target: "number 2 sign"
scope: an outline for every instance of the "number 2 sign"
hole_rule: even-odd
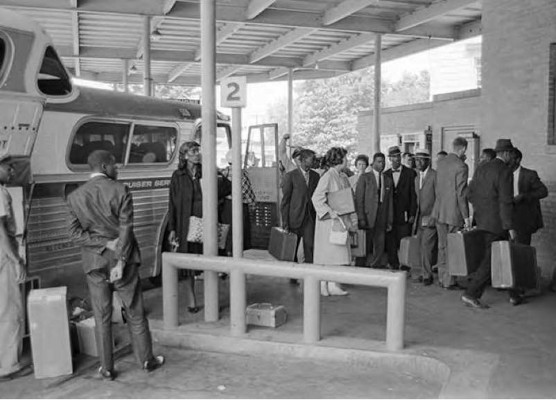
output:
[[[234,107],[246,107],[246,86],[247,84],[245,75],[241,77],[232,77],[221,80],[220,88],[221,94],[221,106],[233,108]]]

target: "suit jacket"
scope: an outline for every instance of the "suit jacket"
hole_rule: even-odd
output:
[[[432,215],[437,222],[458,227],[464,226],[464,218],[469,218],[469,208],[467,200],[468,167],[455,153],[451,153],[443,159],[438,161],[436,180],[436,197]]]
[[[521,167],[518,180],[518,193],[514,193],[513,223],[516,230],[522,232],[533,233],[544,226],[540,204],[539,200],[548,196],[548,192],[547,188],[541,181],[536,171]],[[518,195],[522,195],[520,200],[516,202],[514,197]]]
[[[103,175],[94,177],[70,194],[67,199],[69,210],[69,234],[73,241],[82,247],[83,266],[86,273],[95,269],[110,268],[119,260],[123,260],[129,263],[140,263],[140,257],[138,245],[133,230],[133,207],[131,194],[126,186]],[[119,239],[115,253],[105,247],[107,242],[117,238]]]
[[[474,208],[474,214],[478,229],[485,230],[498,235],[502,235],[508,230],[513,228],[512,218],[513,208],[513,174],[510,168],[499,158],[495,159],[478,167],[472,180],[469,186],[469,199]]]
[[[393,224],[398,225],[407,223],[410,218],[416,216],[417,204],[416,194],[414,188],[414,180],[416,175],[415,171],[402,165],[399,180],[397,186],[394,184],[393,203]],[[393,173],[392,168],[383,173],[394,183]]]
[[[308,212],[315,222],[316,218],[316,213],[311,198],[317,186],[320,177],[319,174],[312,170],[309,170],[309,183],[308,186],[301,170],[297,168],[285,174],[282,183],[282,188],[283,196],[281,204],[281,212],[284,225],[290,229],[299,229],[302,225],[307,212]]]
[[[433,210],[436,197],[436,178],[437,172],[429,166],[424,178],[422,188],[420,188],[420,173],[418,173],[415,179],[415,189],[417,197],[419,220],[423,220],[423,217],[431,217]]]
[[[362,174],[357,184],[355,195],[355,201],[356,211],[359,223],[359,228],[364,229],[374,229],[377,218],[379,197],[378,188],[378,183],[373,171]],[[383,205],[382,212],[387,214],[386,224],[393,225],[393,192],[394,194],[393,181],[387,175],[383,174],[384,187],[383,188]]]

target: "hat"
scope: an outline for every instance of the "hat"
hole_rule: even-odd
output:
[[[392,146],[388,148],[388,155],[389,157],[392,156],[400,155],[401,153],[400,148],[397,146]]]
[[[510,151],[514,149],[515,149],[510,139],[498,139],[496,142],[495,152],[499,152]]]
[[[302,149],[301,147],[296,147],[292,154],[292,159],[294,159],[298,157],[299,156]]]
[[[428,149],[423,148],[419,148],[415,150],[415,157],[426,158],[430,158],[430,153]]]

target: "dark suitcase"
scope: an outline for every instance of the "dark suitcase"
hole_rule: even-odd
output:
[[[492,243],[491,264],[491,270],[492,286],[496,288],[509,288],[532,289],[537,288],[539,275],[537,266],[536,251],[534,247],[507,241],[497,241]]]
[[[476,230],[462,232],[450,233],[447,236],[447,263],[449,274],[455,276],[468,276],[477,270],[485,254],[484,231]]]
[[[401,265],[406,266],[412,268],[421,268],[421,255],[419,238],[416,236],[409,236],[401,239],[400,243],[400,247],[398,251],[398,258]]]
[[[350,241],[351,253],[352,257],[367,257],[366,246],[366,237],[367,231],[359,229],[355,232],[350,233]]]
[[[269,253],[277,259],[283,261],[295,261],[297,239],[297,235],[293,233],[284,231],[286,230],[277,227],[273,227],[270,232],[270,236],[268,249]]]

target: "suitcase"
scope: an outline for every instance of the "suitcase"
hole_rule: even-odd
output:
[[[271,230],[268,250],[270,254],[280,261],[294,261],[295,259],[297,242],[297,235],[293,233],[284,231],[286,230],[277,227],[273,227]]]
[[[351,253],[352,257],[367,257],[366,246],[366,235],[368,233],[364,230],[358,230],[355,232],[350,233],[350,241]]]
[[[447,236],[447,244],[446,255],[449,274],[455,276],[468,276],[477,270],[485,254],[484,232],[479,230],[472,230],[463,232],[449,233]]]
[[[398,251],[398,258],[401,265],[406,266],[412,268],[421,268],[421,255],[419,238],[416,236],[409,236],[401,239],[400,243],[400,247]]]
[[[63,286],[31,291],[28,298],[28,313],[35,378],[48,378],[71,374],[73,372],[71,352],[70,335],[66,297],[67,288]]]
[[[269,303],[254,303],[256,304],[249,305],[246,310],[246,323],[248,324],[269,327],[275,328],[285,323],[287,319],[287,313],[284,306],[280,305],[275,307]]]
[[[539,276],[538,272],[536,256],[536,250],[534,247],[507,241],[497,241],[492,243],[491,264],[491,270],[492,286],[496,288],[509,288],[532,289],[537,288]]]

